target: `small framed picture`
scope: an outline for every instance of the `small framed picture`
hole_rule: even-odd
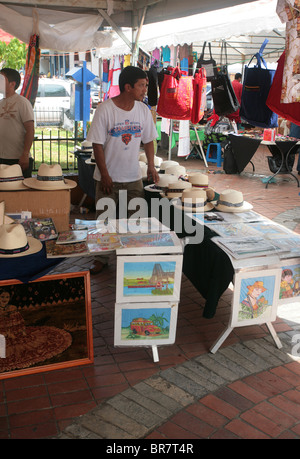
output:
[[[279,296],[279,304],[283,304],[293,302],[300,302],[300,258],[296,258],[282,261],[280,269],[281,271],[280,283]]]
[[[240,272],[235,275],[234,282],[233,304],[232,305],[231,326],[236,327],[271,322],[275,320],[277,312],[280,278],[280,269],[268,269],[262,270]]]
[[[141,256],[138,255],[134,256],[117,256],[117,283],[116,300],[118,303],[123,302],[144,302],[179,301],[180,293],[182,270],[182,255],[163,255]]]
[[[178,308],[178,303],[169,302],[156,304],[152,303],[116,303],[115,308],[115,327],[114,342],[115,346],[147,346],[173,344],[175,341],[176,335]]]

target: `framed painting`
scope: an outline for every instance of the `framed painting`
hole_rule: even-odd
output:
[[[175,343],[178,309],[178,303],[166,302],[157,304],[153,303],[116,303],[115,308],[115,325],[114,342],[115,346],[149,346],[171,344]]]
[[[281,271],[280,283],[279,296],[279,304],[284,304],[292,302],[300,302],[300,258],[291,259],[282,261],[280,269]]]
[[[182,270],[182,255],[138,256],[117,256],[117,282],[116,303],[127,302],[144,302],[179,301],[180,293]]]
[[[231,320],[231,327],[236,327],[271,322],[275,320],[277,312],[280,278],[280,269],[268,269],[263,270],[240,272],[235,275],[234,284],[233,300]]]
[[[5,358],[0,358],[0,379],[93,363],[93,357],[90,275],[88,271],[83,272],[47,275],[29,283],[24,284],[16,280],[0,281],[0,335],[5,336]]]

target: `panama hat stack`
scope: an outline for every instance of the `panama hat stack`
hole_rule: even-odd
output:
[[[69,180],[64,178],[61,167],[59,164],[48,165],[43,163],[39,166],[37,177],[33,177],[24,179],[23,182],[27,187],[43,191],[49,191],[74,188],[78,185],[75,181]]]
[[[243,194],[239,191],[228,189],[222,192],[221,192],[218,200],[215,206],[215,209],[224,212],[230,212],[234,213],[245,212],[249,211],[254,207],[248,202],[244,201]]]
[[[206,192],[208,201],[213,201],[217,200],[219,196],[212,187],[209,186],[209,179],[207,174],[199,173],[191,173],[193,174],[189,174],[188,179],[190,183],[191,183],[193,188],[204,189]]]
[[[10,165],[0,164],[0,191],[16,191],[27,190],[26,186],[23,184],[24,178],[22,170],[20,164]]]
[[[158,174],[159,178],[159,179],[157,183],[145,186],[144,188],[146,191],[159,192],[164,192],[168,187],[170,183],[173,183],[177,181],[177,177],[173,175],[169,174]]]
[[[187,189],[191,189],[192,187],[190,183],[182,180],[178,180],[176,181],[168,184],[168,187],[166,188],[164,193],[160,193],[163,198],[164,196],[168,198],[169,199],[178,198],[182,196],[183,191]]]
[[[178,165],[174,165],[172,166],[168,166],[165,170],[165,174],[169,174],[174,175],[178,178],[186,175],[186,169],[184,166]]]
[[[173,205],[178,209],[183,210],[186,212],[192,212],[197,213],[195,212],[209,211],[213,209],[214,205],[207,200],[207,196],[206,191],[202,189],[193,188],[190,188],[183,190],[182,195]]]
[[[160,165],[160,173],[166,173],[166,169],[171,166],[177,166],[180,164],[177,161],[169,160],[165,161],[162,161]]]

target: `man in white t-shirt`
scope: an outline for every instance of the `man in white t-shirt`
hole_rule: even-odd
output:
[[[126,190],[128,202],[134,197],[144,197],[143,183],[139,163],[140,146],[142,141],[148,162],[147,179],[157,183],[158,175],[154,165],[154,146],[153,142],[157,137],[157,132],[153,120],[150,109],[142,102],[147,92],[147,74],[139,67],[127,66],[122,71],[119,78],[120,94],[99,104],[96,111],[86,139],[92,143],[96,163],[94,177],[96,184],[95,198],[96,202],[96,210],[100,199],[110,197],[118,204],[120,190]],[[98,257],[90,271],[93,274],[100,273],[108,259]],[[97,211],[97,216],[101,215],[101,211]]]
[[[5,98],[0,101],[0,164],[20,164],[22,169],[24,178],[31,177],[32,165],[29,168],[30,160],[30,150],[34,137],[34,114],[32,106],[29,100],[15,92],[19,87],[21,80],[19,72],[10,68],[2,68],[0,72],[5,77],[5,89],[6,93]]]

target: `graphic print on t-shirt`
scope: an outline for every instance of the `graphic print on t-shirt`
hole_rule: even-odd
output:
[[[130,121],[126,119],[124,123],[119,123],[113,128],[109,130],[109,135],[113,137],[121,137],[122,141],[125,145],[129,144],[131,140],[133,135],[135,136],[133,137],[141,137],[141,130],[142,132],[141,126],[139,122],[130,122]]]

